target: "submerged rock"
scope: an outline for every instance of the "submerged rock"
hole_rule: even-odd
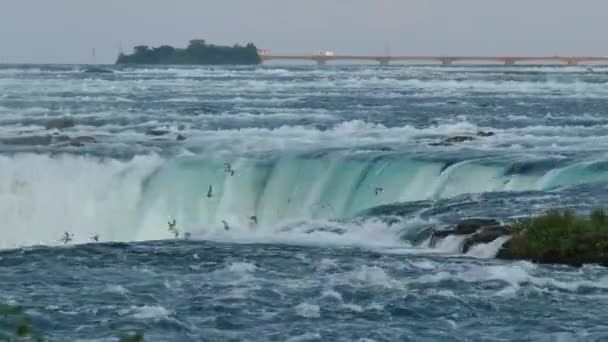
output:
[[[454,137],[449,137],[445,139],[440,142],[428,144],[431,146],[450,146],[456,143],[461,143],[475,140],[475,138],[471,136],[452,136]]]
[[[59,130],[67,128],[70,128],[75,126],[75,121],[73,118],[69,117],[62,117],[60,118],[55,118],[51,119],[45,124],[45,128],[48,130],[55,129],[59,129]]]
[[[70,140],[70,144],[73,146],[80,147],[84,146],[86,144],[92,144],[97,142],[95,138],[90,136],[80,136]]]
[[[162,129],[151,129],[146,132],[146,135],[158,136],[162,136],[168,134],[169,132],[168,130]]]
[[[89,67],[91,68],[86,68],[81,71],[84,73],[97,73],[110,74],[114,72],[111,70],[101,68],[93,67]]]
[[[178,141],[183,141],[187,139],[186,137],[180,134],[176,137],[177,142]]]
[[[496,134],[493,132],[489,131],[485,132],[487,131],[479,131],[478,133],[477,131],[477,136],[484,137],[488,137],[493,136]]]
[[[499,222],[493,219],[479,218],[472,218],[463,220],[462,220],[457,224],[446,229],[433,232],[430,239],[429,247],[435,247],[439,241],[444,239],[449,236],[454,235],[469,235],[474,234],[482,230],[487,229],[497,229],[502,227]]]

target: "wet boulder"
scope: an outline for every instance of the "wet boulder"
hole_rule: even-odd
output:
[[[488,131],[479,131],[478,133],[477,131],[477,136],[482,137],[487,137],[494,136],[495,134],[494,132]]]
[[[462,220],[455,225],[451,226],[446,229],[440,230],[435,231],[431,236],[429,243],[430,247],[434,247],[440,241],[451,235],[471,235],[476,233],[484,228],[489,227],[487,228],[501,227],[500,223],[494,219],[480,218],[471,218]]]
[[[180,134],[176,137],[177,142],[178,141],[183,141],[187,139],[186,137]]]
[[[55,129],[59,129],[59,130],[67,128],[70,128],[75,126],[75,120],[71,117],[62,117],[58,118],[55,118],[51,119],[45,124],[45,128],[48,130]]]
[[[490,227],[485,227],[480,231],[476,233],[465,239],[462,248],[462,253],[467,253],[470,249],[476,245],[481,244],[485,244],[490,243],[501,237],[511,235],[511,230],[509,226],[502,226],[498,226]]]

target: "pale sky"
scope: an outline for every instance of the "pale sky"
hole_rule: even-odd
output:
[[[114,63],[121,42],[125,52],[130,52],[133,46],[142,44],[154,46],[165,44],[183,48],[191,38],[200,38],[216,44],[226,44],[254,42],[258,47],[280,53],[309,53],[320,50],[331,50],[337,53],[368,54],[384,54],[387,43],[391,54],[488,55],[608,55],[608,0],[299,0],[0,0],[0,63],[93,63],[92,48],[96,48],[96,63]]]

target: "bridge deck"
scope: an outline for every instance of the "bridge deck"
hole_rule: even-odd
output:
[[[385,63],[401,61],[405,62],[409,61],[424,62],[440,62],[446,64],[450,64],[453,62],[496,62],[508,64],[513,64],[519,62],[559,62],[571,64],[577,64],[583,62],[601,62],[608,63],[608,56],[391,56],[369,55],[335,55],[331,56],[321,55],[280,55],[268,54],[260,56],[263,61],[280,60],[309,60],[321,63],[332,61],[373,61]]]

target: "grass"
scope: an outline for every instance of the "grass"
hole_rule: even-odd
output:
[[[586,259],[608,260],[608,213],[603,209],[596,209],[588,216],[582,216],[568,210],[552,210],[537,217],[516,222],[512,227],[515,233],[506,246],[509,253],[513,258],[529,259],[542,261],[548,259],[563,260],[567,263],[580,259]]]

